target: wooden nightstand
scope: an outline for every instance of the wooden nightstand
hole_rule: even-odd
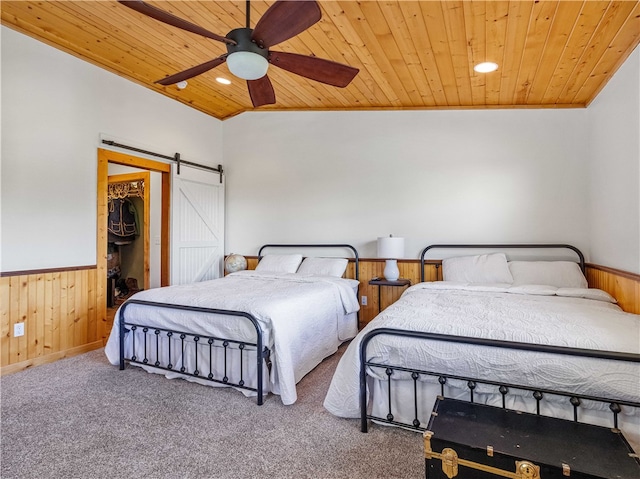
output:
[[[373,278],[369,281],[369,285],[378,286],[378,300],[379,312],[383,311],[382,310],[381,295],[381,287],[396,287],[405,288],[411,285],[411,280],[407,279],[400,278],[394,281],[383,279],[385,278]],[[391,302],[395,301],[396,298]]]

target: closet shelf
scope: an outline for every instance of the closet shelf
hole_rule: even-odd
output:
[[[131,182],[109,183],[108,186],[108,199],[121,199],[129,197],[137,197],[144,198],[144,181],[133,181]]]

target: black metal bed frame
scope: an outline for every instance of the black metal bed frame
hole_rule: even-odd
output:
[[[125,369],[125,362],[149,366],[159,369],[178,372],[185,375],[256,392],[258,405],[263,405],[263,375],[262,362],[263,358],[269,366],[270,350],[263,345],[263,334],[261,326],[255,317],[249,313],[238,311],[190,306],[130,299],[123,304],[120,310],[120,343],[120,370]],[[124,316],[127,307],[132,304],[145,305],[172,309],[230,316],[242,317],[250,321],[256,330],[256,342],[254,343],[161,328],[125,321]],[[255,388],[247,386],[243,376],[244,353],[248,346],[255,346],[257,365],[257,382]],[[239,349],[240,365],[240,379],[237,383],[229,381],[228,362],[229,346],[233,344]],[[224,376],[217,378],[213,376],[213,348],[221,345],[224,349]],[[209,353],[209,374],[205,376],[201,375],[198,366],[198,347],[208,347]],[[180,346],[179,355],[181,363],[180,367],[172,363],[171,343],[174,335],[180,339]],[[160,339],[163,333],[167,339],[169,360],[165,365],[159,361]],[[193,371],[186,371],[184,359],[190,340],[194,346],[193,356],[195,363]],[[140,359],[136,356],[135,333],[139,329],[143,332],[144,352],[144,358]],[[125,358],[125,339],[130,330],[133,354],[131,358]],[[149,358],[150,354],[157,359],[151,364]]]
[[[502,408],[506,410],[506,397],[511,389],[530,392],[536,402],[536,413],[540,416],[540,403],[546,395],[566,397],[573,408],[573,420],[578,421],[578,409],[584,400],[607,403],[613,415],[613,428],[618,430],[618,416],[623,406],[640,408],[640,402],[578,394],[568,392],[516,384],[505,383],[421,369],[409,368],[398,365],[383,364],[367,360],[367,346],[374,337],[382,335],[492,347],[516,350],[522,350],[571,356],[640,363],[640,354],[584,349],[506,341],[432,333],[391,328],[379,328],[371,331],[364,335],[361,341],[359,353],[360,366],[359,383],[359,391],[361,426],[361,431],[366,433],[368,429],[368,419],[419,431],[425,431],[426,427],[421,424],[418,415],[418,382],[423,376],[436,377],[440,386],[440,395],[445,397],[445,386],[449,380],[457,380],[466,381],[470,402],[474,402],[474,392],[479,384],[494,386],[502,397]],[[411,423],[406,423],[396,420],[391,406],[393,375],[396,371],[409,373],[414,384],[413,403],[414,417]],[[367,396],[367,368],[378,368],[384,371],[387,381],[388,414],[384,417],[379,417],[368,413]],[[424,282],[424,256],[432,248],[467,248],[471,249],[490,248],[494,249],[507,248],[566,248],[575,252],[578,256],[581,269],[584,273],[584,255],[572,245],[522,245],[430,245],[421,252],[421,278]]]
[[[593,396],[516,384],[499,382],[426,370],[373,362],[366,359],[366,348],[370,341],[378,335],[387,335],[428,340],[458,343],[555,354],[640,363],[640,354],[583,349],[503,341],[389,328],[380,328],[365,334],[360,345],[360,392],[361,432],[368,432],[368,419],[422,431],[427,429],[421,425],[418,415],[419,406],[417,385],[422,376],[436,377],[441,387],[441,396],[445,397],[445,386],[450,379],[466,381],[470,396],[469,401],[474,403],[474,391],[479,384],[495,386],[502,397],[502,408],[506,408],[506,395],[513,389],[531,392],[537,406],[536,414],[540,415],[540,403],[546,394],[567,397],[573,409],[574,421],[578,422],[578,409],[584,400],[608,403],[613,416],[613,427],[618,430],[618,415],[624,406],[640,408],[640,402]],[[393,375],[395,371],[410,372],[414,385],[413,403],[414,409],[414,418],[411,424],[396,421],[391,406]],[[367,368],[381,368],[387,376],[387,394],[389,409],[386,417],[379,417],[368,413],[366,390]]]
[[[270,248],[303,248],[301,249],[310,248],[342,248],[351,250],[353,257],[355,265],[355,279],[359,279],[359,255],[356,249],[352,245],[346,244],[265,244],[259,249],[258,256],[261,260],[263,250]]]
[[[567,249],[573,251],[578,257],[578,263],[582,272],[585,273],[585,261],[583,253],[575,246],[567,244],[452,244],[437,244],[431,245],[424,248],[421,253],[420,258],[421,267],[420,271],[421,277],[421,282],[425,281],[424,273],[425,257],[428,252],[433,249],[520,249]]]
[[[263,332],[258,320],[248,312],[140,300],[133,298],[126,301],[119,310],[119,370],[124,370],[127,362],[178,373],[203,380],[256,392],[258,405],[262,405],[264,401],[262,361],[270,371],[270,350],[264,343]],[[131,322],[125,319],[125,311],[132,304],[195,312],[241,318],[250,322],[257,333],[255,342],[251,342],[234,339],[203,335],[190,332],[173,330]],[[258,257],[262,258],[262,251],[267,248],[346,248],[353,252],[355,264],[355,278],[359,279],[359,254],[353,246],[345,244],[266,244],[260,248]],[[255,360],[257,365],[256,378],[256,387],[249,386],[243,376],[245,355],[255,347]],[[230,351],[237,348],[239,356],[239,380],[235,382],[229,379],[228,366]],[[212,373],[214,360],[213,356],[214,348],[224,347],[224,374],[218,378]],[[203,376],[198,365],[198,352],[205,351],[205,356],[208,348],[209,374]],[[168,347],[168,363],[160,362],[160,340],[166,338]],[[143,358],[136,356],[136,331],[141,331],[144,354]],[[185,354],[192,350],[193,370],[189,371],[185,365]],[[130,358],[125,357],[125,339],[131,337],[132,353]],[[172,344],[174,341],[178,344],[172,357]],[[174,357],[180,357],[180,365],[174,364]]]

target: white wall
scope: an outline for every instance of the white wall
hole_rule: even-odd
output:
[[[97,149],[102,135],[118,141],[168,155],[180,152],[183,159],[214,166],[222,162],[222,122],[195,110],[2,26],[1,33],[2,88],[1,241],[1,271],[10,271],[96,264],[96,243]]]
[[[1,83],[2,93],[0,265],[3,271],[95,264],[96,154],[101,135],[170,155],[179,151],[184,159],[212,165],[224,164],[227,175],[227,251],[254,255],[261,244],[278,241],[347,241],[357,246],[364,257],[375,256],[375,237],[391,233],[407,237],[406,257],[416,257],[423,246],[433,242],[556,241],[571,242],[584,249],[591,261],[640,273],[640,53],[637,49],[587,110],[520,110],[376,112],[248,112],[224,123],[6,28],[1,27]]]
[[[417,258],[422,248],[430,243],[497,242],[565,242],[588,248],[587,169],[586,110],[573,110],[398,111],[390,112],[261,112],[243,114],[224,122],[224,153],[227,175],[227,251],[254,255],[261,244],[271,242],[348,242],[357,247],[363,257],[376,257],[375,238],[390,234],[406,237],[406,258]]]
[[[590,176],[590,249],[593,262],[640,274],[640,47],[636,49],[622,66],[588,109]]]

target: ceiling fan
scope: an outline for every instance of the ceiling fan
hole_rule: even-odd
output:
[[[226,44],[227,52],[212,60],[156,81],[162,85],[172,85],[204,73],[226,62],[231,73],[238,77],[246,80],[250,97],[254,107],[275,103],[275,93],[271,82],[266,74],[270,64],[296,74],[319,82],[338,87],[346,87],[359,72],[357,68],[313,56],[274,51],[270,48],[303,32],[321,19],[321,11],[316,1],[300,0],[295,1],[277,0],[258,21],[254,29],[250,29],[250,1],[246,0],[246,27],[231,30],[226,36],[221,36],[140,0],[127,1],[119,0],[121,4],[157,20],[173,26]]]

